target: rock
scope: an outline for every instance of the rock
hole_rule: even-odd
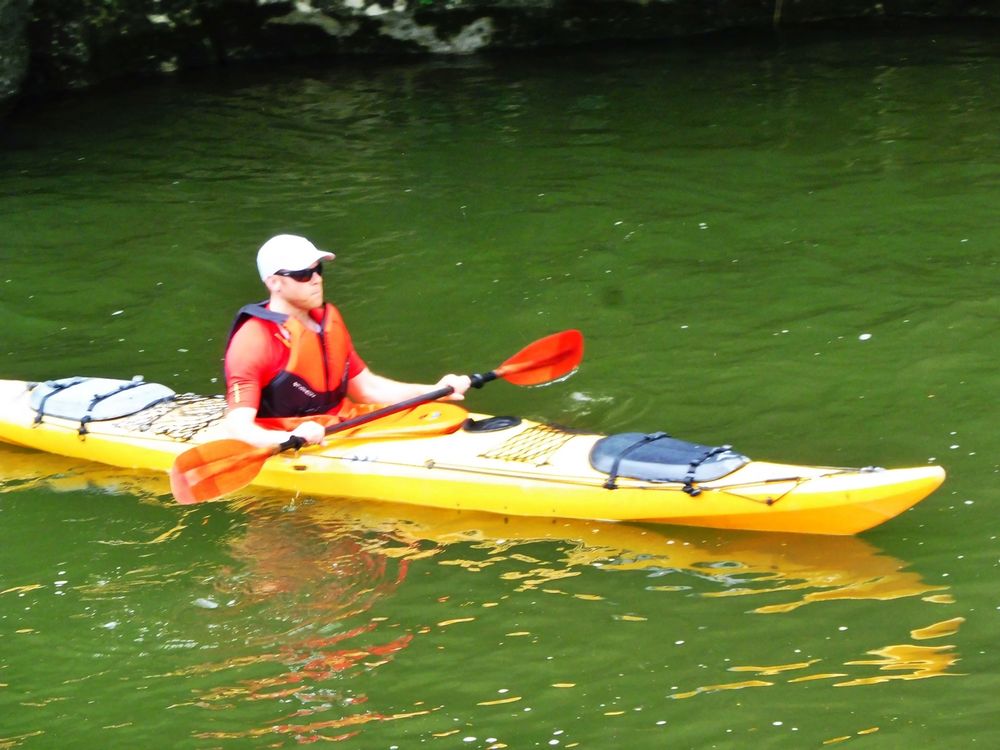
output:
[[[10,103],[18,93],[27,72],[28,58],[27,26],[29,14],[30,0],[0,0],[0,112],[5,107],[5,103]]]

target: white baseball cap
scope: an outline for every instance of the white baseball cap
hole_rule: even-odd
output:
[[[320,261],[332,260],[336,256],[332,253],[320,250],[306,238],[296,235],[283,234],[272,237],[260,247],[257,256],[257,267],[262,280],[282,270],[294,271],[308,268]]]

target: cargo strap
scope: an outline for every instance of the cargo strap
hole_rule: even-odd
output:
[[[92,399],[88,407],[87,413],[81,418],[78,433],[82,436],[87,433],[86,424],[91,421],[93,411],[100,402],[118,393],[142,386],[146,384],[141,376],[135,376],[132,380],[123,382],[120,386],[104,393],[96,394]]]
[[[670,435],[664,432],[657,432],[644,435],[631,444],[622,449],[615,458],[609,472],[609,476],[603,486],[607,489],[618,489],[617,481],[619,468],[625,458],[639,448],[661,439],[670,438]],[[697,470],[701,465],[711,458],[731,450],[731,446],[727,445],[708,449],[702,454],[691,461],[683,481],[683,491],[691,497],[695,497],[701,494],[702,490],[694,485],[694,481]]]
[[[88,405],[86,412],[80,419],[78,434],[82,437],[88,433],[87,424],[91,422],[94,409],[103,401],[121,392],[142,386],[147,385],[140,375],[129,381],[124,381],[116,387],[106,392],[95,394]],[[68,378],[66,381],[51,385],[52,390],[42,398],[34,421],[36,425],[42,422],[44,415],[44,408],[46,401],[54,395],[66,389],[87,381],[87,377]]]
[[[603,486],[607,489],[618,489],[617,481],[619,468],[622,461],[630,454],[642,446],[661,439],[670,437],[666,432],[656,432],[644,435],[631,444],[622,449],[615,458],[609,470],[609,476]]]
[[[694,485],[694,480],[695,474],[699,466],[712,457],[731,450],[731,445],[723,445],[725,446],[714,447],[705,452],[702,456],[692,461],[689,466],[688,472],[685,477],[683,491],[693,498],[701,494],[702,490]]]
[[[34,421],[35,425],[40,424],[43,420],[45,404],[52,396],[66,389],[84,382],[87,378],[79,377],[68,378],[61,382],[53,382],[48,384],[51,390],[43,396],[38,406],[36,415]]]

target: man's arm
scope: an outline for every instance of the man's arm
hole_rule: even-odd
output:
[[[283,443],[293,435],[301,437],[309,444],[316,444],[321,443],[325,435],[325,430],[323,426],[315,422],[305,422],[295,427],[294,431],[273,430],[267,429],[256,423],[256,409],[248,407],[235,407],[228,410],[224,424],[231,437],[258,447],[270,447]]]
[[[376,374],[366,367],[348,382],[348,395],[355,403],[376,404],[390,404],[420,396],[442,387],[451,386],[455,391],[447,400],[462,400],[471,383],[469,376],[449,374],[443,377],[434,385],[399,382]]]
[[[256,423],[262,385],[274,377],[281,361],[285,346],[262,321],[252,320],[246,322],[234,336],[226,352],[225,365],[227,384],[227,402],[228,408],[224,423],[226,430],[231,437],[258,447],[271,447],[284,442],[293,434],[302,437],[309,445],[321,442],[325,434],[322,426],[314,422],[307,422],[297,426],[292,432],[267,429]]]

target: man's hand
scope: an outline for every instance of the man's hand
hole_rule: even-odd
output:
[[[302,438],[309,445],[315,445],[321,443],[325,437],[325,428],[317,422],[310,421],[299,424],[289,435]]]
[[[441,378],[435,386],[435,389],[445,387],[449,387],[453,388],[453,393],[449,396],[445,398],[448,400],[459,401],[464,399],[464,395],[471,386],[471,381],[470,377],[465,375],[447,374]]]

